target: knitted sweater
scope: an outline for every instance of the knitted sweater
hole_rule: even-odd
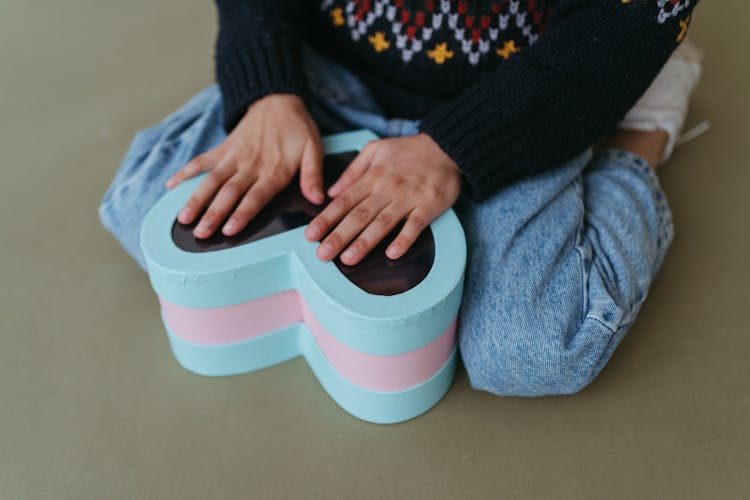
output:
[[[651,83],[687,30],[695,0],[217,0],[220,27],[216,45],[216,76],[224,98],[225,128],[231,130],[252,102],[270,93],[293,93],[308,97],[300,61],[300,44],[306,40],[358,73],[390,116],[420,119],[420,131],[429,135],[456,162],[463,174],[465,187],[476,200],[490,195],[510,181],[562,164],[612,130]]]

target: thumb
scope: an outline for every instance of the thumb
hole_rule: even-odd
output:
[[[330,197],[335,197],[357,181],[367,170],[372,162],[377,149],[378,141],[372,141],[367,144],[347,167],[336,182],[327,190]]]
[[[180,183],[205,171],[214,168],[221,159],[223,153],[222,144],[194,158],[168,180],[165,185],[167,189],[171,189]]]
[[[322,172],[323,154],[323,149],[319,138],[311,138],[307,142],[303,151],[300,170],[300,186],[303,196],[311,202],[318,205],[324,201]]]

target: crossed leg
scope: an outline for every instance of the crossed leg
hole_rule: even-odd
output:
[[[645,158],[650,156],[643,144],[661,140],[657,131],[648,138],[616,137],[613,146],[630,149],[607,149],[593,154],[590,150],[558,168],[511,185],[479,204],[460,199],[455,208],[466,232],[469,255],[459,327],[460,350],[473,387],[501,395],[534,396],[573,393],[583,388],[599,373],[633,322],[672,239],[671,214],[655,173]]]

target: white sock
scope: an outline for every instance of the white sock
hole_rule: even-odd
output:
[[[662,165],[670,156],[682,130],[687,112],[690,95],[701,75],[701,67],[702,53],[686,39],[679,45],[648,89],[618,125],[619,129],[646,131],[665,130],[668,135],[668,141],[664,152],[657,164]]]

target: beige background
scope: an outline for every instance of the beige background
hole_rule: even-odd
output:
[[[709,118],[711,131],[678,151],[660,173],[676,217],[676,240],[637,323],[598,379],[580,395],[529,400],[495,397],[471,390],[462,371],[444,401],[414,422],[385,427],[362,423],[340,410],[321,389],[301,359],[254,374],[221,379],[200,378],[182,370],[171,356],[148,281],[97,223],[97,205],[135,131],[159,120],[211,80],[215,15],[210,1],[46,1],[0,0],[0,472],[0,498],[427,498],[750,498],[750,394],[748,389],[750,246],[747,202],[750,174],[747,157],[750,68],[748,61],[750,3],[703,2],[696,10],[691,37],[706,49],[705,76],[694,98],[689,125]]]

